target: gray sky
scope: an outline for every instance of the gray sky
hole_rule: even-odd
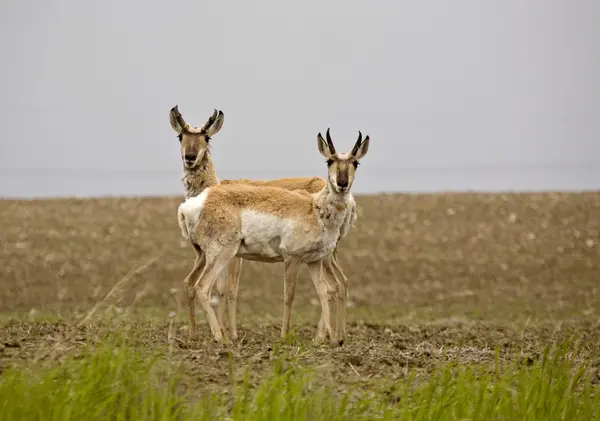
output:
[[[329,128],[338,149],[349,150],[360,130],[371,137],[371,147],[356,177],[355,192],[461,190],[600,189],[600,33],[600,3],[596,0],[471,0],[435,1],[321,0],[155,1],[4,0],[0,6],[2,65],[0,69],[0,196],[183,194],[178,142],[168,122],[168,110],[177,103],[188,123],[201,125],[217,107],[225,112],[225,125],[213,141],[213,157],[220,178],[275,178],[293,175],[325,175],[325,165],[316,148],[316,134]]]

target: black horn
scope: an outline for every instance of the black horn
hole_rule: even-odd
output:
[[[357,140],[351,152],[351,155],[356,155],[362,143],[362,134],[360,130],[359,131],[359,135]]]
[[[328,128],[326,132],[326,139],[329,150],[332,155],[336,153],[336,151],[331,138],[330,133],[330,128]]]

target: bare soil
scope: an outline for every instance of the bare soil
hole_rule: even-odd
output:
[[[282,354],[289,363],[313,368],[339,388],[404,377],[414,368],[425,375],[442,362],[453,357],[472,364],[493,361],[497,347],[503,362],[536,360],[545,346],[567,338],[581,340],[581,355],[592,367],[591,374],[600,380],[600,193],[478,194],[473,193],[428,195],[378,195],[357,197],[360,217],[340,248],[340,263],[350,281],[349,336],[342,348],[311,345],[320,311],[307,270],[301,270],[293,312],[296,338],[281,343],[279,332],[283,306],[282,265],[251,262],[243,263],[238,312],[240,340],[227,347],[212,343],[204,316],[200,311],[201,338],[194,342],[187,341],[185,311],[182,307],[182,282],[193,264],[193,250],[181,239],[175,213],[181,198],[122,198],[19,201],[0,200],[0,312],[3,322],[0,332],[0,370],[15,364],[52,363],[72,351],[93,345],[106,332],[123,331],[141,350],[159,351],[184,367],[189,385],[198,390],[228,390],[233,374],[237,382],[248,369],[250,382],[256,382],[273,369],[273,357]],[[99,315],[109,310],[122,317],[119,326],[105,326],[98,318],[79,328],[76,324],[98,302],[104,303]],[[104,302],[105,295],[122,279],[116,292]]]

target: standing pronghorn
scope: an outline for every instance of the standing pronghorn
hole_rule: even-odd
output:
[[[350,191],[359,161],[368,152],[369,136],[363,141],[359,131],[359,137],[350,153],[337,153],[327,130],[327,141],[318,133],[318,150],[327,159],[328,175],[326,186],[317,193],[309,194],[271,187],[234,184],[210,186],[200,194],[187,200],[178,207],[178,219],[182,234],[205,259],[204,265],[195,265],[188,279],[198,279],[189,291],[189,298],[193,299],[198,291],[202,307],[206,312],[212,333],[217,341],[223,341],[223,331],[209,302],[211,291],[219,275],[236,256],[248,259],[276,262],[282,260],[287,268],[303,263],[307,264],[311,277],[319,295],[322,307],[323,323],[332,343],[341,342],[331,325],[331,306],[336,298],[338,310],[345,305],[345,287],[326,271],[322,269],[322,262],[329,258],[336,247],[347,218],[347,211],[355,206]],[[189,312],[192,319],[191,327],[195,329],[195,313]],[[290,286],[286,283],[284,289],[287,298]]]
[[[182,179],[186,192],[186,199],[199,195],[207,188],[219,183],[209,151],[210,139],[222,128],[224,117],[223,112],[215,110],[213,114],[203,126],[198,128],[190,126],[183,118],[176,105],[170,112],[170,122],[172,127],[178,135],[181,146],[181,155],[184,166],[184,175]],[[229,289],[226,284],[227,278],[220,276],[217,282],[217,292],[219,297],[218,316],[219,323],[224,327],[225,295],[227,289],[227,299],[229,306],[229,319],[232,338],[237,338],[236,319],[237,299],[242,258],[234,258],[228,267],[229,281]],[[279,187],[289,190],[303,191],[307,193],[314,193],[323,189],[327,182],[319,177],[299,177],[264,181],[243,179],[239,180],[222,180],[221,184],[240,184]],[[298,269],[297,265],[285,265],[285,284],[289,283],[285,297],[284,315],[281,333],[283,337],[290,329],[290,315],[295,289],[295,282]],[[334,251],[333,255],[326,259],[324,268],[331,276],[335,276],[340,279],[346,290],[348,281],[337,262]],[[345,235],[357,217],[354,202],[347,214],[346,224],[342,227],[341,238]],[[345,336],[345,309],[339,309],[340,313],[338,329],[342,340]],[[324,316],[322,311],[317,334],[315,340],[319,342],[325,339]],[[197,250],[195,267],[204,264],[203,253]],[[186,285],[192,285],[196,280],[191,278],[193,271],[186,279]],[[194,301],[189,299],[190,312],[194,312]],[[195,335],[195,328],[190,326],[191,337]],[[271,261],[259,257],[258,261]],[[194,320],[190,314],[190,323]]]

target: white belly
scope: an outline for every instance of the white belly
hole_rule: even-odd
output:
[[[274,259],[282,256],[281,241],[286,232],[292,224],[289,220],[283,219],[272,215],[248,210],[244,210],[241,215],[242,241],[238,254],[241,257],[253,255],[257,257],[261,256],[268,259]]]
[[[249,210],[244,210],[241,215],[241,227],[242,241],[237,256],[251,260],[280,261],[286,256],[295,256],[304,261],[310,262],[318,260],[330,254],[335,247],[339,234],[339,230],[325,230],[321,227],[315,227],[304,222]]]

